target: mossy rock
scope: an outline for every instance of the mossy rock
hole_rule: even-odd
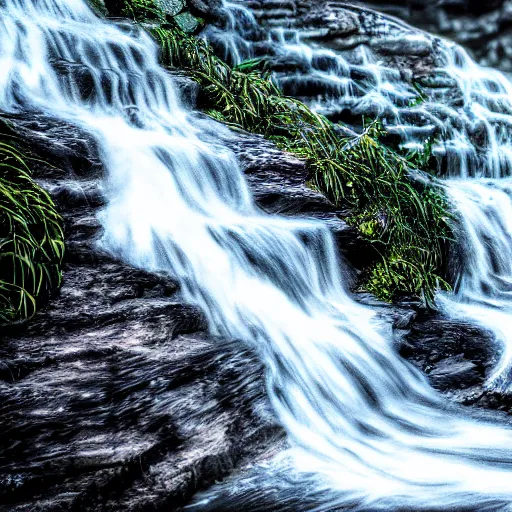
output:
[[[178,26],[185,32],[189,34],[192,34],[197,32],[203,24],[204,20],[196,17],[189,12],[183,12],[174,17],[174,19]]]
[[[160,9],[166,14],[173,16],[175,16],[182,12],[186,4],[185,0],[155,0],[156,6]]]

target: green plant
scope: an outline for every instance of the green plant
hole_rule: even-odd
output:
[[[444,265],[446,245],[451,236],[449,225],[450,216],[448,204],[442,190],[435,181],[423,175],[421,179],[414,179],[410,172],[420,170],[410,163],[418,159],[411,154],[407,159],[379,141],[386,133],[380,122],[373,122],[361,135],[343,138],[331,130],[317,131],[307,137],[301,147],[300,154],[307,159],[313,172],[313,183],[335,203],[350,207],[353,213],[346,218],[348,223],[357,227],[361,236],[373,244],[381,256],[381,260],[367,271],[367,288],[381,298],[389,301],[398,294],[405,292],[423,296],[427,302],[432,303],[437,288],[450,288],[444,277],[445,272]]]
[[[254,68],[261,63],[260,59],[252,60],[233,68],[214,55],[213,50],[206,42],[185,33],[178,27],[168,23],[169,27],[155,27],[150,29],[161,48],[162,62],[169,66],[187,70],[192,77],[202,85],[202,107],[215,119],[237,125],[247,130],[269,136],[285,136],[289,138],[296,138],[302,130],[312,126],[324,125],[327,121],[313,112],[298,100],[283,96],[273,81],[269,73],[261,73]]]
[[[426,141],[424,151],[402,155],[388,147],[382,142],[385,132],[380,122],[371,122],[361,135],[347,136],[344,131],[310,109],[298,100],[284,96],[274,83],[270,74],[256,70],[263,64],[258,60],[252,60],[233,68],[214,55],[210,46],[204,41],[188,35],[172,24],[151,29],[162,50],[162,63],[185,70],[202,85],[202,108],[213,118],[265,136],[273,140],[282,148],[308,161],[311,174],[311,185],[326,194],[334,203],[352,211],[345,220],[357,228],[361,236],[374,246],[380,254],[380,260],[366,270],[366,287],[382,299],[390,300],[400,293],[411,293],[423,296],[428,303],[432,302],[436,289],[450,287],[444,278],[444,251],[451,234],[448,224],[450,216],[443,190],[432,179],[414,180],[410,171],[433,169],[432,140]]]
[[[0,141],[0,324],[27,318],[34,314],[40,300],[45,298],[61,284],[61,267],[64,249],[62,222],[49,195],[32,180],[26,157],[11,144]]]
[[[165,15],[157,5],[154,0],[125,0],[123,9],[122,11],[123,15],[137,21],[157,20],[165,23]]]

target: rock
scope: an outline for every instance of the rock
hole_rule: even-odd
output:
[[[175,16],[181,12],[185,8],[186,2],[185,0],[155,0],[157,6],[166,14],[171,16]]]
[[[62,60],[54,60],[53,65],[59,75],[61,80],[77,88],[82,97],[91,99],[97,90],[93,77],[89,68],[85,65]],[[196,106],[199,89],[198,83],[181,72],[177,70],[170,71],[177,91],[183,103],[192,108]],[[118,85],[118,81],[115,76],[109,70],[105,70],[101,75],[100,80],[104,91],[108,92],[114,90]],[[133,82],[137,82],[142,77],[132,76]],[[132,117],[136,117],[136,109],[134,108],[130,113]]]
[[[497,412],[490,413],[479,409],[502,409],[510,413],[512,400],[508,397],[486,392],[481,385],[483,381],[482,369],[491,357],[492,340],[490,335],[463,322],[453,322],[440,315],[425,311],[418,302],[405,299],[394,305],[380,303],[368,294],[356,294],[356,300],[375,308],[383,318],[394,320],[395,341],[402,346],[401,352],[421,369],[427,370],[430,383],[452,400],[462,404],[477,406],[469,411],[477,420],[498,421],[511,425],[511,418]],[[229,477],[196,496],[187,508],[191,512],[237,512],[241,510],[253,512],[264,512],[268,510],[278,510],[282,512],[303,512],[316,509],[332,510],[325,507],[320,494],[312,495],[297,477],[286,475],[286,486],[275,485],[281,475],[273,473],[270,465],[266,462],[273,454],[271,447],[267,452],[262,452],[254,463],[244,465]]]
[[[432,385],[443,392],[470,388],[479,385],[481,392],[489,370],[496,362],[496,357],[495,345],[491,334],[467,323],[448,319],[440,314],[417,310],[417,317],[411,325],[407,334],[402,340],[400,352],[405,357],[409,359],[420,369],[426,373]]]
[[[453,388],[465,388],[481,382],[481,377],[476,364],[471,361],[465,360],[462,354],[450,357],[442,360],[437,363],[434,369],[432,369],[428,375],[433,387],[442,389]]]
[[[123,11],[125,6],[124,0],[104,0],[104,4],[107,10],[109,15],[113,17],[118,17],[123,15]]]
[[[325,38],[345,37],[354,34],[360,30],[360,21],[355,13],[347,9],[332,9],[329,4],[316,4],[304,17],[302,21],[303,26],[311,29],[316,28],[325,30]]]
[[[411,37],[406,39],[402,38],[380,38],[373,43],[373,45],[380,54],[387,55],[407,55],[412,56],[427,57],[432,54],[433,44],[429,38],[419,36],[417,37]]]
[[[30,322],[3,330],[0,348],[0,411],[2,448],[0,460],[0,500],[11,511],[39,510],[115,511],[172,510],[187,502],[198,489],[206,487],[243,463],[256,460],[258,454],[279,446],[283,436],[266,399],[262,366],[252,352],[238,342],[210,337],[201,312],[182,301],[178,283],[170,276],[147,273],[113,259],[99,250],[95,242],[102,233],[95,214],[104,204],[100,183],[103,171],[93,138],[73,127],[42,116],[9,116],[12,132],[39,156],[34,174],[56,201],[65,219],[67,247],[63,286],[56,298]],[[306,187],[308,172],[304,163],[259,136],[228,130],[220,125],[210,136],[225,139],[240,159],[259,205],[269,212],[327,220],[341,239],[354,241],[354,234],[338,216],[335,209],[324,197]]]
[[[198,16],[207,18],[214,14],[217,10],[221,8],[222,4],[222,0],[188,0],[188,6],[191,13]]]
[[[266,64],[274,73],[283,92],[314,106],[321,113],[336,122],[346,122],[356,130],[360,130],[363,118],[379,116],[392,126],[400,117],[400,110],[408,107],[418,93],[414,86],[417,81],[429,77],[431,85],[439,93],[446,91],[447,96],[457,97],[458,83],[448,83],[445,76],[436,81],[445,62],[444,54],[439,49],[439,39],[369,9],[332,1],[290,0],[286,2],[254,1],[250,3],[250,8],[258,24],[252,24],[245,18],[240,17],[240,35],[259,57],[266,58]],[[236,14],[230,13],[205,32],[220,56],[228,55],[232,32],[230,18]],[[297,39],[309,42],[316,52],[300,51],[282,52],[282,37],[294,44]],[[376,101],[375,87],[381,87],[386,80],[392,82],[389,98]],[[378,72],[367,64],[378,64]],[[253,55],[242,55],[242,59]],[[334,74],[338,80],[331,79]]]
[[[197,32],[202,25],[203,21],[195,16],[189,12],[182,12],[174,17],[174,20],[178,25],[184,32],[193,34]]]
[[[483,65],[494,67],[508,72],[512,72],[512,55],[509,49],[512,38],[512,29],[510,21],[510,12],[512,12],[512,0],[493,0],[489,1],[469,0],[442,0],[435,2],[430,2],[426,0],[380,0],[376,6],[379,10],[400,17],[408,22],[429,32],[437,34],[453,40],[468,48]],[[367,3],[359,0],[357,3],[364,7]]]
[[[185,74],[178,71],[169,71],[173,77],[173,81],[176,89],[180,97],[182,102],[189,108],[193,109],[197,106],[197,102],[200,90],[198,82],[190,78]]]

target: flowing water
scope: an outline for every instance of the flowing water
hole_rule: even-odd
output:
[[[224,3],[225,21],[220,28],[212,25],[205,35],[226,59],[235,63],[262,57],[270,63],[279,84],[286,92],[303,100],[318,112],[335,119],[344,113],[345,120],[356,124],[363,115],[381,118],[389,133],[398,135],[404,148],[421,150],[430,136],[436,140],[432,151],[443,161],[444,184],[460,219],[458,238],[465,255],[455,294],[438,296],[439,304],[449,316],[475,322],[495,333],[497,350],[501,353],[500,362],[488,378],[487,387],[506,393],[512,382],[512,337],[506,326],[512,319],[512,269],[510,259],[512,221],[509,177],[512,173],[512,83],[500,72],[478,66],[462,48],[450,42],[438,40],[397,20],[376,15],[371,11],[351,8],[363,15],[358,19],[369,37],[370,46],[360,45],[347,51],[335,51],[313,42],[321,31],[316,28],[284,28],[270,22],[273,3],[263,18],[271,26],[263,31],[255,16],[243,0],[238,3]],[[406,56],[409,48],[436,55],[420,92],[405,72],[372,51],[372,36],[374,46],[398,42]],[[300,12],[300,2],[287,2],[294,5]],[[283,23],[293,26],[293,19]]]
[[[287,432],[292,448],[288,455],[298,469],[306,469],[323,490],[326,507],[357,503],[367,509],[512,509],[512,430],[471,419],[458,409],[450,409],[419,373],[396,354],[387,325],[379,325],[370,310],[355,303],[347,294],[340,279],[338,259],[331,234],[322,223],[264,215],[255,206],[238,164],[228,151],[210,141],[218,126],[195,120],[178,101],[171,77],[158,67],[156,47],[147,35],[129,26],[120,27],[96,18],[82,0],[1,0],[0,5],[0,108],[5,111],[34,111],[60,118],[89,130],[97,138],[107,173],[104,187],[109,203],[102,215],[104,247],[134,264],[149,269],[168,271],[180,279],[187,299],[204,309],[213,333],[242,340],[255,348],[265,364],[268,393],[277,417]],[[475,229],[466,236],[484,252],[470,259],[460,298],[447,298],[464,308],[493,308],[505,315],[508,270],[505,251],[510,238],[500,203],[510,206],[506,181],[449,186],[462,212],[469,209],[467,224]],[[501,233],[495,247],[505,260],[496,262],[480,235],[490,227]],[[489,283],[500,292],[491,304]],[[474,212],[472,204],[479,206],[481,213]]]

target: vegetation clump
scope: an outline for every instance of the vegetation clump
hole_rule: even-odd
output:
[[[413,293],[431,303],[438,288],[450,288],[443,275],[446,246],[451,237],[449,225],[450,215],[444,191],[435,181],[424,176],[419,180],[412,179],[411,174],[418,171],[429,170],[428,143],[425,155],[417,154],[405,156],[385,145],[382,140],[386,133],[378,121],[370,123],[361,135],[351,134],[311,110],[300,101],[283,95],[268,72],[258,71],[260,61],[250,61],[236,67],[231,67],[215,55],[211,47],[204,40],[186,34],[173,22],[154,26],[150,30],[160,46],[162,63],[168,66],[187,70],[190,76],[201,84],[203,109],[214,119],[263,135],[273,140],[282,148],[307,160],[311,173],[311,184],[326,195],[337,205],[348,211],[346,221],[357,228],[360,236],[376,248],[380,256],[366,272],[365,287],[379,297],[388,301],[403,293]]]
[[[127,1],[125,0],[121,11],[124,16],[136,20],[157,20],[161,22],[165,22],[165,15],[161,9],[157,5],[154,0],[133,0]]]
[[[366,273],[366,288],[380,298],[388,301],[402,293],[423,296],[428,303],[433,303],[435,291],[440,288],[448,289],[449,285],[444,277],[447,243],[451,238],[449,207],[445,196],[437,184],[428,176],[420,174],[420,179],[415,179],[410,173],[420,170],[414,165],[418,159],[416,153],[406,157],[389,148],[380,141],[386,134],[380,122],[373,122],[362,134],[352,137],[341,137],[332,130],[316,131],[299,144],[296,152],[307,159],[312,170],[314,186],[325,193],[335,204],[348,206],[352,212],[345,220],[357,228],[361,236],[371,243],[380,254],[380,259]]]
[[[61,266],[63,258],[64,248],[62,221],[49,195],[33,181],[26,156],[10,143],[0,140],[0,324],[28,318],[34,314],[40,302],[61,284]]]

